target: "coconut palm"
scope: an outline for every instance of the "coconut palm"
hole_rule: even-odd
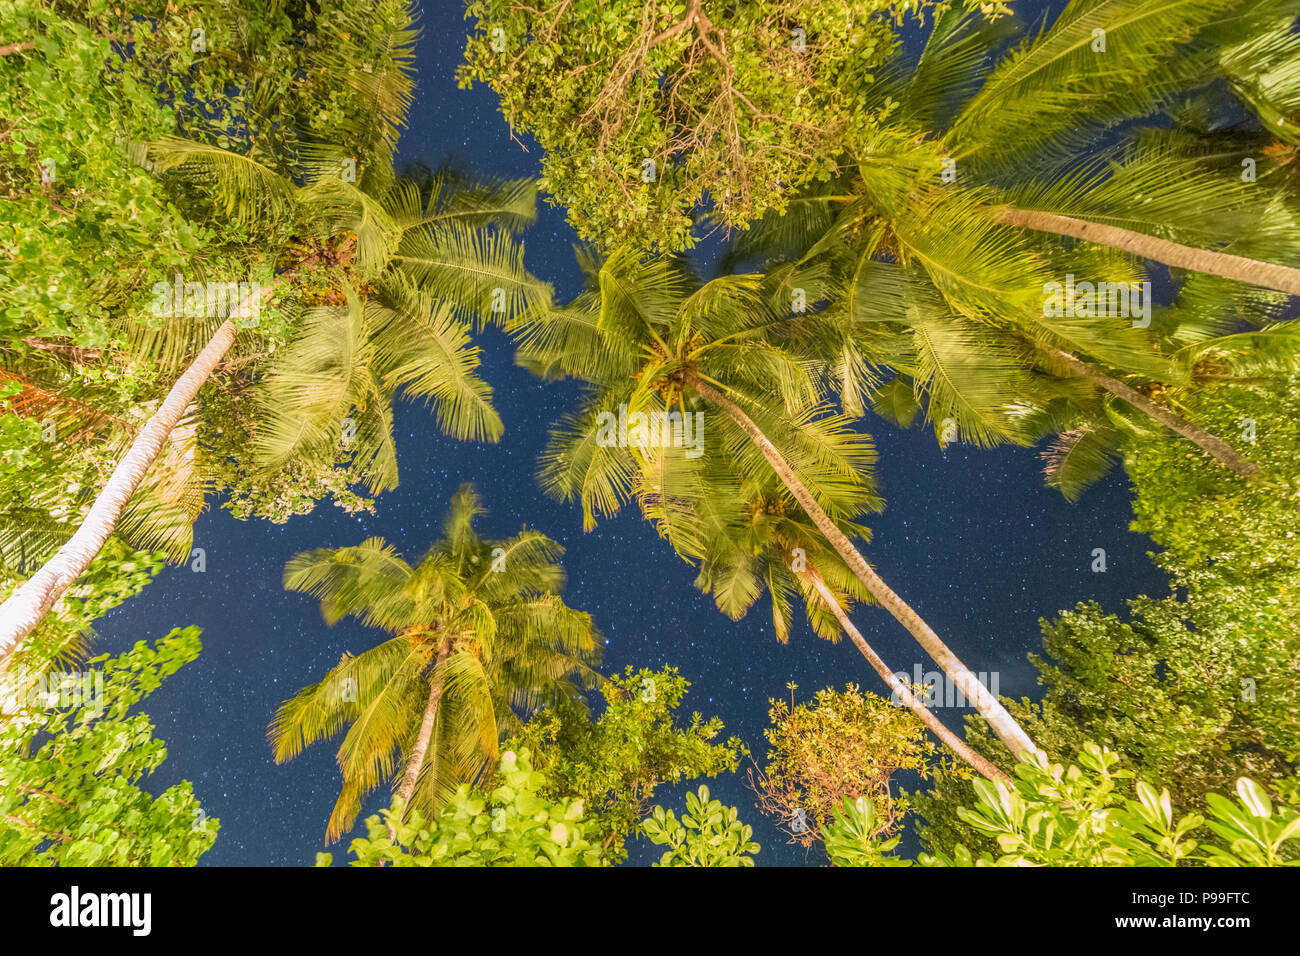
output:
[[[817,636],[836,642],[845,633],[898,700],[910,709],[954,755],[991,780],[1006,776],[946,727],[880,657],[855,625],[848,612],[854,602],[872,603],[870,593],[839,557],[772,474],[748,478],[733,476],[723,458],[710,457],[696,505],[704,528],[702,554],[684,556],[702,560],[696,587],[713,595],[719,610],[735,621],[743,617],[765,591],[771,602],[774,631],[779,642],[788,643],[794,610],[793,599],[801,598],[806,618]],[[667,519],[672,509],[656,489],[661,458],[682,454],[678,448],[648,450],[646,474],[637,496],[644,514],[657,523]],[[838,524],[842,532],[869,542],[869,528],[842,519]],[[860,511],[878,510],[880,502],[872,495],[862,498]]]
[[[937,23],[920,65],[920,78],[908,82],[903,116],[945,127],[936,141],[943,157],[957,161],[960,180],[993,187],[989,205],[997,220],[1017,227],[1098,243],[1182,269],[1213,274],[1300,295],[1300,270],[1208,247],[1233,237],[1232,215],[1218,216],[1241,202],[1244,192],[1228,184],[1168,183],[1152,195],[1124,163],[1108,177],[1088,176],[1055,181],[1046,189],[1033,173],[1058,165],[1062,154],[1084,154],[1098,131],[1168,106],[1179,93],[1205,87],[1233,68],[1227,58],[1264,32],[1276,37],[1298,13],[1291,0],[1200,0],[1172,5],[1158,0],[1075,0],[1039,35],[1023,42],[986,71],[985,46],[970,16],[953,10]]]
[[[804,332],[815,342],[818,319],[812,312],[802,324],[772,308],[780,280],[759,274],[727,274],[702,283],[679,257],[645,258],[623,249],[602,260],[586,249],[580,256],[589,287],[568,305],[532,315],[519,328],[519,362],[547,378],[575,377],[591,386],[581,408],[558,423],[543,457],[540,478],[545,491],[559,498],[581,502],[588,530],[599,515],[615,513],[636,491],[645,472],[646,446],[658,446],[666,432],[679,447],[691,444],[685,430],[704,414],[708,432],[699,448],[657,458],[652,484],[664,505],[659,528],[681,554],[700,554],[704,532],[697,503],[707,457],[725,456],[736,475],[754,477],[774,474],[876,601],[902,623],[980,711],[1015,754],[1034,747],[1021,728],[925,621],[882,580],[836,523],[857,514],[868,488],[865,477],[873,456],[868,438],[850,430],[843,416],[829,415],[820,401],[826,376],[824,363],[800,341]],[[679,417],[674,427],[665,420],[670,410]]]
[[[839,234],[883,225],[888,246],[896,244],[948,281],[950,293],[969,297],[1005,291],[978,280],[999,277],[976,252],[984,244],[1020,246],[1027,240],[1023,232],[989,229],[998,223],[1099,243],[1180,268],[1233,278],[1295,294],[1300,290],[1300,270],[1171,241],[1175,238],[1214,246],[1259,226],[1260,203],[1238,178],[1181,183],[1177,168],[1154,169],[1151,155],[1097,150],[1097,133],[1172,105],[1177,94],[1204,88],[1223,76],[1272,128],[1285,129],[1287,110],[1294,109],[1288,25],[1297,15],[1293,0],[1200,0],[1172,5],[1156,0],[1074,0],[1051,26],[1004,56],[993,57],[1001,35],[972,12],[953,9],[940,14],[916,63],[899,58],[868,94],[897,105],[867,154],[847,159],[856,166],[846,180],[795,201],[784,228],[790,235],[835,225]],[[1006,266],[1000,278],[1014,280],[1016,272]],[[961,200],[950,210],[939,209],[952,198]]]
[[[397,178],[382,164],[362,172],[355,183],[339,176],[341,148],[302,144],[300,158],[244,154],[174,137],[138,148],[139,159],[160,176],[176,176],[226,209],[233,221],[263,229],[266,248],[282,253],[288,264],[224,316],[204,322],[178,323],[169,342],[141,332],[141,350],[184,355],[184,368],[159,406],[135,432],[107,482],[69,539],[0,606],[0,660],[7,656],[94,559],[127,512],[138,490],[236,341],[256,334],[241,328],[274,293],[288,312],[300,312],[290,343],[262,364],[263,378],[254,391],[259,412],[252,466],[270,471],[303,456],[331,459],[341,447],[352,454],[354,476],[375,493],[397,485],[391,406],[398,393],[428,400],[444,433],[467,439],[496,440],[503,427],[490,402],[491,390],[477,375],[478,351],[470,342],[470,329],[540,305],[549,298],[550,287],[526,273],[515,234],[535,213],[535,186],[525,181],[474,183],[439,174],[426,183]],[[385,143],[409,102],[409,77],[404,95],[380,83],[373,120],[362,128],[358,152],[368,156]],[[331,287],[326,300],[301,310],[304,283]],[[199,348],[197,356],[175,346],[177,337]],[[182,510],[186,527],[196,511]]]
[[[1049,452],[1048,481],[1072,499],[1104,470],[1124,436],[1138,436],[1161,424],[1184,436],[1243,477],[1252,477],[1258,469],[1222,439],[1199,427],[1176,409],[1178,390],[1203,385],[1213,366],[1215,379],[1258,374],[1263,365],[1295,364],[1297,340],[1294,327],[1266,317],[1277,303],[1257,302],[1253,311],[1245,308],[1247,301],[1277,297],[1254,289],[1242,290],[1233,300],[1244,306],[1231,321],[1255,313],[1264,326],[1258,333],[1211,334],[1219,327],[1207,310],[1188,302],[1171,309],[1153,309],[1150,327],[1127,359],[1121,354],[1127,320],[1090,319],[1109,361],[1081,360],[1062,351],[1024,326],[1009,322],[976,321],[953,311],[918,267],[871,261],[855,269],[853,292],[836,293],[827,314],[844,322],[842,354],[851,354],[861,367],[840,377],[844,404],[860,412],[867,396],[877,412],[905,427],[922,407],[945,443],[960,438],[984,446],[1007,442],[1028,444],[1054,432],[1061,437]],[[892,381],[883,382],[885,367],[898,373]],[[1126,370],[1106,368],[1108,364],[1124,362]]]
[[[972,16],[954,10],[939,17],[919,61],[879,87],[900,106],[853,173],[793,202],[787,216],[770,216],[738,240],[730,259],[783,257],[797,262],[790,286],[820,285],[846,321],[839,370],[846,409],[859,409],[881,380],[869,368],[874,354],[917,364],[907,381],[945,414],[930,416],[937,426],[951,418],[960,437],[981,444],[1028,440],[1024,393],[1041,374],[1072,379],[1070,394],[1106,393],[1179,433],[1243,476],[1256,470],[1225,442],[1152,397],[1154,387],[1189,385],[1188,357],[1160,353],[1155,332],[1132,326],[1129,317],[1047,314],[1045,288],[1071,274],[1127,284],[1147,277],[1128,260],[1130,252],[1194,270],[1226,294],[1250,281],[1295,294],[1297,270],[1267,264],[1260,257],[1288,260],[1299,254],[1295,213],[1273,185],[1243,182],[1238,154],[1229,170],[1180,138],[1149,131],[1100,152],[1088,140],[1100,127],[1165,105],[1174,90],[1203,83],[1218,73],[1222,49],[1277,18],[1269,2],[1170,5],[1137,0],[1072,3],[1053,26],[983,75],[989,43]],[[1177,243],[1132,232],[1135,227],[1235,252],[1183,249],[1173,258],[1159,251]],[[898,266],[914,290],[907,298],[881,286],[881,263]],[[1093,240],[1068,246],[1042,239],[1042,229]],[[832,266],[831,280],[804,279],[807,266]],[[892,294],[897,311],[884,318],[871,307]],[[1232,8],[1234,16],[1208,26],[1212,7]],[[1107,30],[1104,54],[1092,51],[1093,29]],[[1176,63],[1154,51],[1186,43]],[[1278,66],[1277,37],[1260,62]],[[1051,148],[1054,135],[1070,146],[1077,136],[1086,149]],[[1066,219],[1087,229],[1058,228]],[[884,400],[904,397],[897,387]]]
[[[498,740],[521,729],[519,715],[578,696],[581,686],[593,686],[601,642],[589,615],[566,606],[559,595],[564,583],[560,546],[532,529],[501,541],[481,538],[473,529],[475,518],[484,513],[473,487],[465,484],[453,498],[439,539],[412,565],[382,538],[369,538],[358,546],[303,552],[285,566],[284,587],[318,597],[328,625],[349,615],[392,636],[356,656],[348,654],[318,682],[302,689],[279,707],[269,734],[277,764],[294,758],[308,745],[344,733],[337,759],[344,782],[328,823],[327,840],[336,841],[353,823],[367,794],[385,782],[392,785],[406,815],[414,806],[428,819],[464,782],[473,782],[497,757]]]

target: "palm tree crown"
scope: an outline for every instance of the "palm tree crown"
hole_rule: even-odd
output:
[[[285,588],[319,596],[323,615],[329,625],[349,615],[392,636],[358,655],[345,654],[321,681],[304,688],[280,707],[269,731],[276,762],[290,760],[311,743],[345,733],[337,756],[344,783],[328,824],[327,839],[336,840],[352,825],[366,795],[384,782],[391,783],[408,808],[417,807],[426,818],[452,795],[459,784],[474,781],[496,759],[498,739],[520,728],[519,715],[573,696],[598,679],[591,667],[599,659],[600,641],[589,615],[566,606],[560,597],[565,575],[558,560],[563,548],[532,529],[500,542],[479,537],[472,524],[483,511],[476,493],[466,484],[454,497],[440,537],[414,565],[379,537],[352,547],[313,550],[296,555],[285,568]]]
[[[577,376],[591,387],[581,410],[560,421],[543,456],[540,478],[549,494],[581,502],[588,529],[599,513],[612,513],[634,494],[679,554],[690,560],[708,554],[706,469],[720,460],[740,480],[776,477],[867,592],[903,624],[974,702],[1014,753],[1034,748],[1031,740],[917,613],[880,579],[841,526],[877,504],[868,473],[875,456],[868,437],[851,429],[845,416],[829,414],[823,399],[831,376],[825,356],[836,325],[808,310],[788,267],[761,274],[724,274],[702,283],[678,257],[639,257],[634,251],[618,250],[603,260],[587,252],[581,256],[589,288],[567,306],[531,316],[520,326],[519,362],[546,377]]]

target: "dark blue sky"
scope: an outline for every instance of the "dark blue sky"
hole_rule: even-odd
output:
[[[300,549],[354,544],[380,534],[408,555],[418,553],[434,538],[451,493],[465,480],[475,483],[489,509],[480,531],[506,537],[528,523],[567,546],[568,603],[592,613],[607,639],[604,672],[673,663],[693,683],[685,706],[720,718],[762,761],[768,697],[786,695],[786,681],[796,681],[802,698],[825,686],[853,681],[879,693],[884,686],[848,642],[833,646],[798,626],[788,646],[776,643],[766,601],[734,624],[692,587],[695,574],[632,510],[584,535],[579,508],[556,504],[540,492],[533,475],[550,424],[571,405],[577,390],[570,384],[544,385],[514,365],[509,339],[492,331],[479,339],[506,433],[498,445],[472,445],[443,438],[420,405],[404,405],[396,416],[401,486],[380,498],[376,515],[353,519],[327,503],[285,525],[235,521],[213,501],[195,526],[195,545],[206,549],[206,573],[169,567],[142,595],[101,622],[98,652],[116,652],[189,623],[203,628],[204,652],[145,702],[170,753],[151,790],[188,778],[209,815],[221,817],[222,832],[204,865],[311,864],[339,786],[332,745],[316,746],[287,766],[274,766],[264,733],[279,702],[322,675],[347,650],[357,654],[380,636],[349,622],[326,628],[313,599],[281,590],[281,568]],[[1043,485],[1036,449],[939,449],[929,430],[900,431],[872,418],[867,424],[879,446],[878,482],[887,503],[866,553],[888,583],[922,614],[974,671],[999,672],[1001,694],[1038,696],[1026,653],[1041,648],[1037,619],[1093,598],[1115,611],[1138,592],[1164,593],[1166,582],[1147,557],[1150,541],[1127,531],[1130,513],[1126,481],[1119,470],[1073,505]],[[402,161],[458,162],[477,174],[536,175],[541,151],[512,142],[490,90],[459,91],[454,80],[466,30],[458,2],[425,3],[416,100],[401,148]],[[561,300],[577,292],[580,282],[562,212],[545,207],[525,239],[528,269],[554,284]],[[738,806],[762,845],[759,865],[802,863],[805,858],[757,814],[742,774],[708,783],[715,796]],[[865,608],[854,615],[865,636],[895,670],[929,663],[907,633],[882,610]],[[1106,549],[1109,572],[1091,573],[1092,549]],[[661,790],[660,803],[679,808],[683,787]],[[369,801],[367,813],[388,802],[386,791]],[[960,712],[940,710],[944,720],[958,724]],[[337,861],[346,857],[346,843],[334,849]],[[643,846],[632,859],[655,858]]]

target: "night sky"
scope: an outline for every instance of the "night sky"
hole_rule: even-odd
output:
[[[170,567],[138,597],[100,621],[97,652],[121,652],[140,639],[154,640],[178,625],[202,627],[204,651],[143,703],[170,751],[163,768],[146,783],[151,792],[188,778],[208,814],[222,819],[221,833],[203,865],[305,865],[314,860],[339,783],[332,744],[316,745],[288,765],[275,767],[264,734],[279,702],[323,675],[345,650],[356,654],[383,637],[349,620],[327,628],[313,599],[281,590],[282,566],[298,550],[350,545],[377,534],[414,557],[434,539],[450,497],[462,482],[474,483],[490,512],[478,524],[485,537],[506,537],[527,523],[566,546],[567,603],[590,612],[606,638],[604,673],[674,664],[692,684],[684,707],[720,717],[762,762],[768,700],[795,681],[804,700],[820,687],[858,682],[867,690],[889,693],[848,641],[832,646],[798,624],[788,646],[776,642],[766,599],[734,624],[692,586],[695,574],[632,508],[584,535],[580,509],[544,497],[533,476],[550,424],[574,404],[576,384],[545,385],[515,365],[509,338],[491,330],[480,337],[484,372],[507,430],[497,445],[472,445],[443,437],[422,405],[402,404],[396,417],[401,486],[379,499],[375,516],[350,517],[328,503],[283,525],[236,521],[213,500],[195,525],[195,546],[206,549],[206,573]],[[1041,648],[1038,619],[1094,598],[1115,612],[1136,593],[1165,593],[1167,581],[1146,556],[1153,544],[1127,530],[1131,514],[1126,479],[1119,469],[1072,505],[1043,484],[1037,449],[939,449],[930,429],[898,430],[873,417],[867,421],[880,455],[877,477],[887,508],[873,523],[873,543],[864,550],[886,581],[926,619],[974,671],[998,672],[1003,696],[1038,696],[1034,673],[1025,655]],[[480,174],[536,175],[541,150],[512,142],[491,90],[459,91],[454,80],[466,30],[457,0],[424,4],[417,94],[399,158],[436,166],[448,159]],[[543,206],[537,224],[524,235],[527,266],[566,300],[580,290],[580,278],[562,211]],[[804,863],[805,856],[757,813],[742,773],[707,782],[714,796],[738,806],[762,847],[758,865]],[[909,635],[883,610],[860,607],[853,616],[866,638],[895,670],[934,669]],[[659,790],[657,801],[680,812],[685,786]],[[631,845],[633,863],[657,858],[657,849],[641,841]],[[1106,549],[1108,572],[1092,573],[1092,550]],[[367,803],[363,816],[388,803],[383,789]],[[955,727],[964,711],[941,709],[938,715]],[[332,849],[338,863],[346,859],[346,841]],[[1016,3],[1022,16],[1036,5]]]

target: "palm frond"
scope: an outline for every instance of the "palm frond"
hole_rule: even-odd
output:
[[[1045,473],[1048,485],[1056,488],[1071,502],[1077,500],[1084,490],[1104,476],[1116,461],[1116,446],[1120,435],[1112,428],[1085,427],[1074,428],[1060,435],[1041,456],[1045,463]]]
[[[451,306],[434,300],[421,290],[409,289],[395,299],[401,310],[376,312],[370,329],[377,370],[382,376],[385,390],[411,397],[425,399],[433,409],[441,432],[462,440],[497,441],[505,428],[492,403],[492,389],[478,374],[480,349],[472,344],[468,327],[454,316]]]
[[[404,589],[413,572],[411,566],[383,538],[373,537],[354,547],[334,549],[318,549],[297,554],[286,565],[283,583],[286,589],[310,594],[321,599],[322,614],[327,623],[332,624],[349,615],[356,615],[364,625],[396,631],[410,623],[415,604]]]
[[[465,221],[450,220],[435,223],[426,228],[405,232],[392,261],[395,267],[403,272],[432,298],[447,302],[459,318],[480,328],[489,323],[508,325],[549,305],[552,287],[527,272],[523,264],[524,246],[506,232],[480,229]]]
[[[168,136],[143,145],[137,154],[157,174],[170,173],[206,190],[217,208],[234,221],[242,225],[284,222],[289,218],[294,196],[294,185],[276,171],[249,157],[211,145],[174,136]]]
[[[1151,112],[1195,76],[1207,74],[1208,54],[1186,46],[1211,22],[1237,5],[1240,0],[1072,0],[1052,25],[1004,58],[955,120],[946,138],[955,148],[955,154],[977,163],[1007,165],[1085,122],[1093,128]]]
[[[599,414],[604,413],[618,419],[618,405],[608,410],[589,403],[582,411],[565,415],[552,430],[545,449],[539,460],[538,479],[544,492],[558,500],[582,502],[585,531],[594,528],[598,516],[614,516],[631,496],[636,484],[638,465],[630,449],[617,445],[617,435],[612,443],[603,440]]]

